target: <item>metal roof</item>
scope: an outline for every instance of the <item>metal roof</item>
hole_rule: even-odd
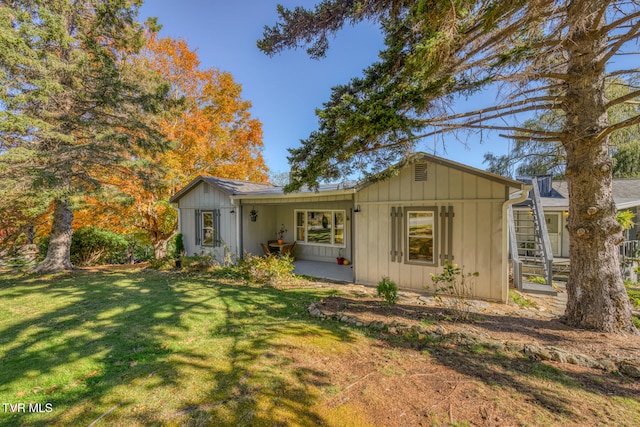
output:
[[[613,179],[612,184],[612,189],[614,201],[618,209],[624,209],[635,206],[640,206],[640,178],[628,178],[624,179]],[[541,197],[541,201],[544,208],[553,210],[568,209],[569,205],[569,195],[568,186],[566,181],[552,181],[552,197]]]
[[[283,187],[269,184],[223,178],[208,176],[199,176],[169,199],[171,203],[176,203],[194,187],[203,182],[215,186],[228,195],[241,198],[243,196],[280,196],[284,195]],[[290,195],[310,195],[318,193],[345,191],[353,192],[355,186],[355,182],[348,182],[333,184],[324,184],[320,185],[317,191],[305,187]]]

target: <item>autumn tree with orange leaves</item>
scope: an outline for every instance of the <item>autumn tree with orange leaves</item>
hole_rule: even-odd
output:
[[[199,175],[212,175],[225,178],[266,182],[268,170],[262,156],[262,124],[250,115],[251,102],[241,99],[241,86],[235,82],[231,74],[213,68],[201,69],[197,53],[189,47],[185,41],[159,37],[155,31],[148,31],[146,44],[139,59],[149,69],[159,73],[171,84],[171,96],[180,103],[180,107],[166,113],[161,122],[161,128],[168,140],[176,141],[173,148],[153,158],[148,158],[148,167],[140,169],[135,177],[119,175],[105,177],[106,185],[101,193],[86,199],[84,207],[76,215],[76,226],[95,225],[121,232],[145,231],[154,248],[155,258],[166,257],[168,242],[177,231],[177,213],[168,203],[169,197],[177,190]]]

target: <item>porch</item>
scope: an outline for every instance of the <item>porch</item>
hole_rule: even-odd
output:
[[[306,260],[297,260],[294,262],[295,268],[294,273],[298,275],[303,275],[321,279],[325,279],[338,282],[353,283],[353,272],[352,265],[341,265],[336,262],[326,262]]]

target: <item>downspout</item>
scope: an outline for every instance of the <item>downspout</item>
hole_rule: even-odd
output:
[[[178,221],[177,232],[184,235],[184,234],[182,230],[182,219],[181,210],[179,207],[179,203],[170,203],[171,207],[175,210],[177,211],[177,223]]]
[[[235,199],[234,197],[230,197],[231,204],[234,208],[235,212],[236,230],[235,234],[236,242],[236,260],[239,260],[243,258],[243,230],[242,225],[243,211],[242,207],[243,207],[241,200]]]
[[[508,209],[513,205],[522,202],[526,200],[532,187],[523,183],[520,190],[521,194],[515,198],[506,200],[503,204],[502,209],[502,274],[502,301],[506,303],[508,302],[508,291],[509,283],[508,279],[509,267],[509,253],[508,246],[509,238]],[[508,187],[506,191],[508,192]]]

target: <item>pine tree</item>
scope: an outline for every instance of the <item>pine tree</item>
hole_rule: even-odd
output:
[[[45,259],[36,267],[36,271],[55,271],[73,268],[69,255],[73,219],[72,204],[74,197],[100,187],[100,176],[129,173],[141,150],[161,149],[165,140],[155,121],[155,114],[160,111],[169,86],[153,73],[141,69],[130,59],[143,45],[141,26],[135,19],[142,0],[16,0],[3,2],[0,8],[0,179],[14,191],[35,191],[53,201],[53,219],[49,248]]]
[[[562,143],[567,161],[565,172],[570,194],[569,223],[571,270],[568,282],[567,323],[579,327],[617,333],[638,333],[632,322],[630,305],[618,263],[618,246],[624,238],[616,219],[611,187],[613,165],[609,153],[609,138],[612,133],[640,123],[639,111],[616,123],[609,123],[607,113],[614,106],[632,102],[640,93],[636,86],[626,95],[608,99],[605,95],[606,77],[634,77],[640,72],[637,67],[612,69],[613,62],[622,52],[633,56],[640,33],[640,5],[635,1],[577,0],[454,1],[434,0],[323,0],[312,10],[279,8],[280,20],[274,27],[267,27],[258,46],[270,56],[284,49],[308,44],[311,57],[324,56],[330,37],[345,24],[369,20],[379,21],[386,36],[386,49],[380,53],[380,61],[365,69],[364,76],[334,89],[330,100],[319,113],[320,127],[301,146],[290,151],[295,172],[290,190],[305,184],[316,186],[319,178],[332,178],[374,162],[380,166],[407,153],[421,139],[446,132],[493,130],[538,141]],[[519,127],[518,115],[560,110],[566,119],[560,131]],[[489,87],[500,88],[501,98],[492,106],[471,111],[453,110],[451,101],[477,93]]]

